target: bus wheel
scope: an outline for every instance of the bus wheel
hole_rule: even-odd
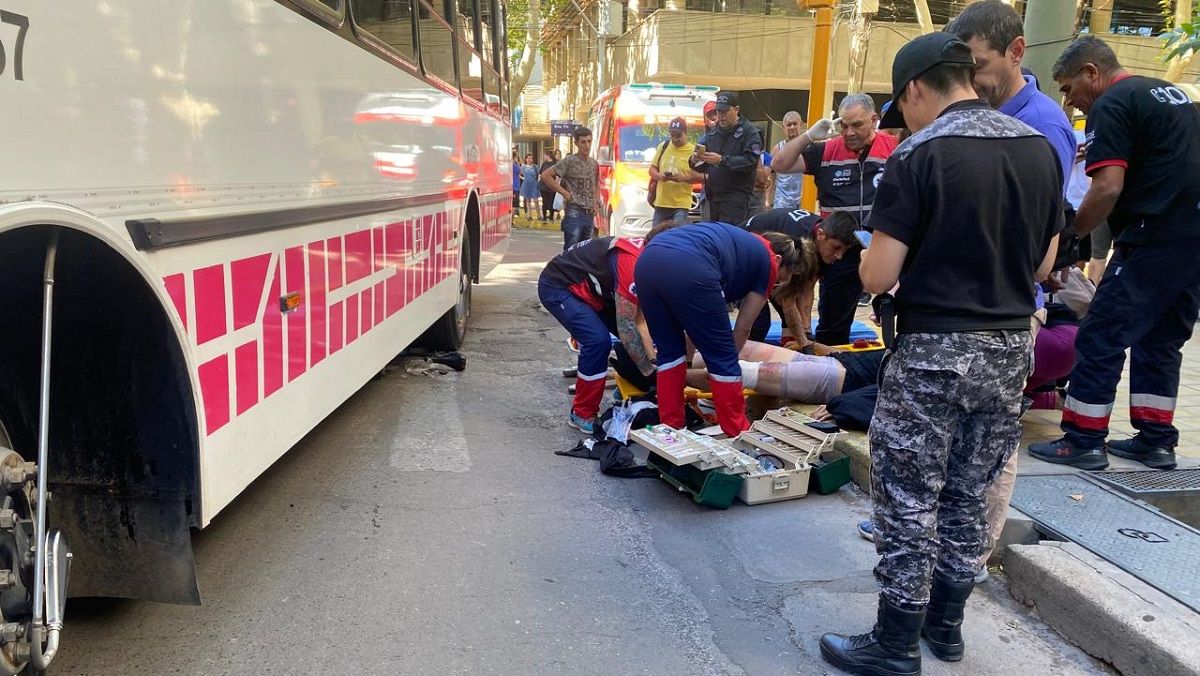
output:
[[[437,351],[452,351],[460,348],[466,334],[466,325],[471,309],[472,287],[471,273],[472,265],[470,247],[464,246],[460,249],[460,268],[458,278],[459,285],[457,301],[422,337],[419,341],[424,346]]]

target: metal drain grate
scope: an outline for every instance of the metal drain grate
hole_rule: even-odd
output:
[[[1200,469],[1169,470],[1098,472],[1090,475],[1096,479],[1111,485],[1121,491],[1136,496],[1147,494],[1154,496],[1179,495],[1200,495]]]

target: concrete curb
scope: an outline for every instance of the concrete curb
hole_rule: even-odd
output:
[[[1015,545],[1009,548],[1005,562],[1011,593],[1018,601],[1034,607],[1042,618],[1064,637],[1090,654],[1111,664],[1126,676],[1194,675],[1200,673],[1200,647],[1194,639],[1200,632],[1200,615],[1134,577],[1072,543],[1044,543],[1036,545]]]

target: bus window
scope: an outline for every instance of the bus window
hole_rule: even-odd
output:
[[[478,4],[479,10],[479,40],[478,48],[486,62],[490,64],[499,64],[499,57],[496,48],[497,44],[495,38],[496,34],[495,23],[497,16],[493,0],[479,0]]]
[[[418,18],[421,60],[425,73],[433,76],[452,86],[456,86],[454,55],[454,42],[452,29],[425,0],[418,0]]]
[[[501,100],[502,92],[500,88],[500,81],[495,71],[489,66],[485,65],[483,69],[483,88],[486,106],[489,112],[495,115],[501,115]]]
[[[394,49],[402,56],[416,64],[415,37],[413,26],[413,11],[412,0],[351,0],[353,6],[355,22],[360,28]],[[327,3],[337,0],[321,0]]]
[[[460,38],[464,40],[467,44],[477,49],[475,24],[476,18],[476,5],[479,0],[459,0],[456,14],[454,15],[457,30]]]
[[[481,103],[484,103],[482,78],[484,66],[478,54],[464,43],[461,40],[458,47],[460,84],[463,95]]]

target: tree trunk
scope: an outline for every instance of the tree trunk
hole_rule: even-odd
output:
[[[540,5],[540,0],[528,0],[527,34],[524,48],[512,75],[510,83],[512,102],[515,105],[527,83],[532,72],[540,45],[541,14]]]

